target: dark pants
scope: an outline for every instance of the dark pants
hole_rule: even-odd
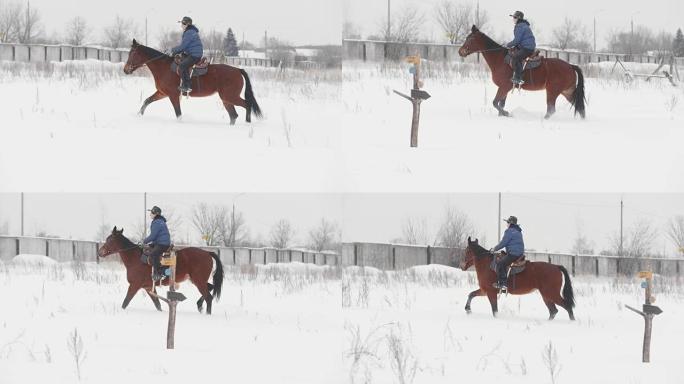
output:
[[[182,80],[181,86],[184,88],[191,88],[190,68],[202,59],[187,55],[183,57],[183,58],[179,64]]]
[[[151,258],[152,262],[155,272],[161,272],[161,264],[160,259],[163,253],[169,249],[171,245],[160,245],[156,244],[149,250],[148,254]]]
[[[513,66],[514,70],[514,79],[518,79],[518,80],[522,79],[523,63],[524,59],[530,56],[534,51],[522,47],[516,49],[512,55]]]
[[[497,271],[498,279],[499,283],[506,283],[507,279],[507,275],[508,269],[511,263],[518,259],[522,255],[516,255],[506,254],[497,264]]]

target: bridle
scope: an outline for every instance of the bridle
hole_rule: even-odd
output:
[[[135,66],[132,66],[131,64],[131,73],[139,68],[144,66],[151,62],[164,57],[171,57],[165,54],[161,54],[161,55],[155,57]]]
[[[104,255],[100,256],[98,252],[97,258],[98,257],[105,257],[112,254],[119,253],[135,249],[141,247],[138,245],[133,245],[133,246],[123,249],[112,251]]]

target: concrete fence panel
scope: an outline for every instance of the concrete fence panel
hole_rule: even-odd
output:
[[[574,256],[572,255],[558,254],[551,254],[550,256],[552,264],[565,266],[564,267],[568,270],[568,272],[572,274],[573,268],[573,260]]]
[[[362,266],[367,266],[385,270],[392,269],[391,256],[392,245],[388,244],[381,244],[359,243],[357,245],[357,265]]]
[[[290,262],[290,251],[288,250],[277,250],[277,262],[280,263],[285,263]]]
[[[0,260],[6,261],[10,260],[17,255],[17,239],[15,238],[4,237],[0,237]]]
[[[59,46],[47,46],[46,49],[46,61],[53,62],[57,62],[62,61],[61,51],[61,47]]]
[[[291,253],[291,261],[294,262],[303,262],[303,252],[295,250],[292,250]]]
[[[463,254],[463,250],[449,248],[439,247],[430,247],[430,264],[437,264],[450,266],[455,267],[459,265],[461,258]]]
[[[99,60],[99,48],[87,47],[84,49],[86,50],[85,55],[86,53],[86,59],[92,59]]]
[[[47,240],[48,246],[48,252],[47,256],[58,261],[70,261],[74,260],[74,254],[75,242],[68,240],[52,239]]]
[[[79,241],[74,243],[75,251],[73,255],[73,260],[88,261],[97,261],[97,255],[98,243],[94,242]],[[116,260],[117,258],[112,255],[105,258],[108,259]]]
[[[598,275],[598,265],[596,257],[576,256],[575,259],[575,275]]]
[[[221,247],[219,248],[218,249],[218,254],[220,254],[220,258],[222,262],[222,264],[227,265],[236,265],[236,261],[235,252],[233,248]]]
[[[33,238],[23,237],[19,239],[19,250],[20,254],[31,254],[47,256],[47,240],[43,238]]]
[[[86,47],[74,47],[73,50],[73,59],[76,60],[85,60],[87,57],[87,51]]]
[[[234,251],[235,257],[235,264],[238,265],[249,265],[250,263],[250,249],[246,248],[236,248],[232,251]]]
[[[30,51],[28,46],[22,45],[15,45],[14,48],[14,59],[15,61],[24,62],[28,62],[29,60]]]
[[[344,243],[342,246],[341,265],[348,266],[355,265],[355,243]]]
[[[614,257],[597,257],[599,276],[616,276],[618,272],[618,259]]]
[[[267,263],[277,263],[277,251],[276,249],[268,248],[265,250]]]
[[[5,61],[13,61],[14,59],[14,48],[12,45],[8,44],[0,44],[0,60]]]
[[[41,45],[31,45],[29,46],[30,56],[30,61],[33,62],[45,62],[46,60],[46,47]]]
[[[67,60],[73,60],[74,58],[74,54],[75,48],[71,46],[61,46],[60,49],[61,53],[61,57],[60,55],[62,61]]]
[[[393,254],[393,259],[394,269],[404,269],[419,265],[427,265],[428,261],[427,246],[421,246],[399,245],[394,245],[392,250]]]

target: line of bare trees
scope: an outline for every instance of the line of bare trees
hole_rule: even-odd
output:
[[[429,244],[437,246],[452,248],[461,248],[465,247],[468,236],[476,236],[477,230],[471,219],[464,213],[452,206],[446,206],[444,210],[444,214],[436,231],[432,232],[429,227],[426,218],[422,217],[406,217],[403,222],[401,228],[402,234],[395,242],[412,245],[425,245]],[[485,236],[480,236],[480,242],[486,242]]]

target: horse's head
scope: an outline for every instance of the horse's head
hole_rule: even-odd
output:
[[[144,65],[147,59],[148,60],[147,56],[141,48],[142,46],[134,38],[129,52],[128,59],[124,67],[124,74],[130,74],[138,68]]]
[[[123,236],[123,227],[118,231],[116,225],[112,231],[112,232],[106,239],[103,245],[98,249],[97,254],[98,257],[105,257],[112,254],[117,253],[125,248],[125,244],[130,241]]]
[[[466,57],[472,53],[482,51],[486,49],[483,37],[484,36],[474,24],[471,29],[471,33],[467,36],[463,45],[459,48],[458,52],[461,57]]]
[[[462,259],[460,260],[459,267],[464,271],[470,268],[475,262],[476,256],[476,250],[479,246],[477,238],[473,242],[469,236],[467,240],[468,244],[465,250]]]

